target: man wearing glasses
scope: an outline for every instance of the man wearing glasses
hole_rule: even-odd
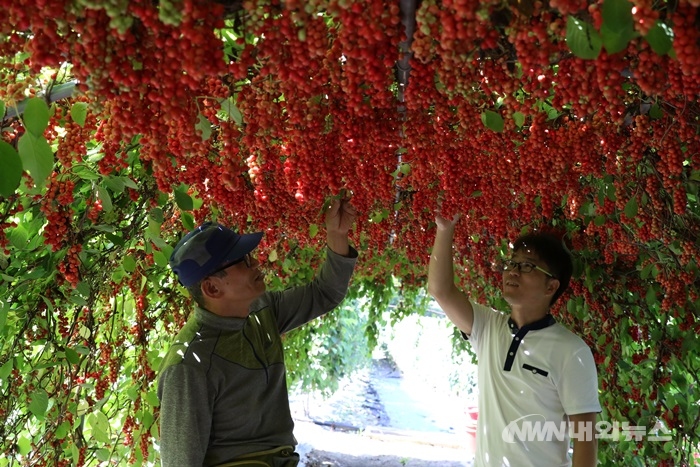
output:
[[[429,292],[474,348],[478,361],[478,403],[479,409],[475,463],[476,467],[495,466],[539,467],[556,466],[596,466],[597,449],[595,426],[597,413],[601,411],[598,399],[597,374],[592,353],[583,340],[555,321],[548,310],[567,288],[573,269],[571,256],[560,239],[541,233],[531,233],[514,241],[512,257],[501,264],[503,296],[511,308],[510,315],[473,302],[454,285],[452,247],[455,227],[460,215],[448,220],[438,212],[436,217],[437,231],[429,264],[428,283]],[[568,454],[572,437],[573,441],[573,455]]]
[[[160,448],[162,465],[167,467],[222,466],[230,467],[259,466],[289,467],[298,465],[299,456],[294,451],[293,423],[289,406],[281,334],[293,329],[332,310],[344,299],[357,257],[357,251],[348,244],[348,233],[358,213],[345,196],[331,203],[326,214],[327,249],[325,261],[311,284],[277,292],[267,291],[260,265],[253,252],[262,238],[262,232],[240,235],[217,223],[206,223],[188,234],[177,244],[170,258],[170,264],[180,283],[189,290],[196,304],[194,311],[170,348],[159,370],[158,393],[160,400]]]

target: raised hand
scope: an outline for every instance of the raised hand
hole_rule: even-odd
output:
[[[357,216],[357,211],[350,201],[350,196],[346,195],[344,197],[333,200],[328,208],[326,215],[326,228],[329,233],[334,232],[346,235],[352,227],[353,224]]]
[[[357,211],[350,201],[351,196],[346,192],[341,192],[341,196],[333,200],[327,209],[325,219],[328,245],[332,250],[341,255],[347,255],[349,251],[348,245],[348,233],[356,219],[357,215]]]
[[[438,206],[435,212],[435,219],[438,230],[445,230],[454,229],[457,223],[461,217],[461,213],[456,213],[452,219],[448,219],[443,216],[441,208],[442,208],[442,203],[440,199],[438,201]]]

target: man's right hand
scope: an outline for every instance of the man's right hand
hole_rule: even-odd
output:
[[[443,216],[442,209],[442,200],[438,199],[438,204],[437,208],[435,212],[436,216],[435,219],[438,230],[453,230],[461,217],[461,213],[456,213],[451,220]]]
[[[454,229],[456,225],[461,217],[460,213],[455,214],[451,220],[444,218],[438,210],[435,220],[437,225],[438,230],[449,230]]]
[[[428,292],[438,303],[450,320],[462,331],[469,335],[473,324],[473,308],[467,297],[454,285],[454,278],[452,256],[452,246],[455,227],[462,214],[457,213],[450,219],[444,217],[441,211],[440,201],[439,200],[435,220],[437,227],[434,246],[430,257],[428,275]]]

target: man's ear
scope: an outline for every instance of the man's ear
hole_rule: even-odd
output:
[[[223,294],[223,289],[220,285],[218,280],[214,277],[207,277],[202,281],[201,285],[201,289],[202,293],[205,298],[216,299],[220,298]]]
[[[548,296],[553,296],[559,288],[560,286],[560,282],[558,279],[554,278],[550,278],[547,282],[547,286],[546,290]]]

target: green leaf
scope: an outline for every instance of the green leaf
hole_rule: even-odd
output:
[[[270,262],[274,262],[278,259],[278,255],[277,251],[278,250],[272,249],[268,255],[268,261]]]
[[[140,391],[138,386],[132,385],[131,386],[130,385],[126,391],[127,398],[128,397],[131,401],[135,401],[138,397]]]
[[[9,305],[6,303],[0,301],[1,306],[2,304],[2,309],[0,309],[0,337],[5,334],[5,328],[9,311]],[[0,373],[0,379],[4,379],[4,377]],[[8,362],[12,362],[11,358]]]
[[[631,31],[634,27],[634,23],[632,9],[634,5],[629,0],[604,0],[601,13],[602,13],[603,24],[610,28],[613,32],[621,32],[630,29]]]
[[[66,421],[62,423],[56,428],[55,435],[57,439],[62,440],[68,435],[70,427],[70,423]]]
[[[631,198],[626,204],[624,210],[624,214],[630,219],[631,219],[635,218],[638,212],[638,204],[636,198]]]
[[[111,456],[111,451],[108,449],[104,448],[99,448],[95,453],[96,458],[101,461],[104,463],[106,463],[110,460]]]
[[[202,206],[204,202],[204,201],[202,198],[195,196],[192,197],[193,203],[193,209],[200,209]]]
[[[105,233],[105,237],[109,240],[115,245],[120,246],[124,246],[125,243],[124,238],[119,235],[117,235],[109,233]]]
[[[514,112],[513,114],[513,118],[516,125],[520,128],[522,128],[525,122],[525,116],[523,113],[519,112]]]
[[[660,20],[657,20],[653,27],[649,31],[645,38],[652,48],[657,54],[662,56],[669,53],[672,49],[673,44],[674,34],[671,28]]]
[[[230,98],[221,100],[221,110],[227,115],[234,120],[237,125],[242,126],[243,122],[242,114],[235,104],[233,98]]]
[[[86,419],[88,424],[92,429],[92,435],[94,439],[101,443],[107,444],[110,442],[109,433],[110,426],[109,425],[109,421],[105,414],[98,410],[89,415]]]
[[[657,104],[656,103],[651,106],[651,107],[649,111],[649,116],[653,119],[659,119],[663,117],[663,111],[661,107]]]
[[[47,141],[43,136],[37,137],[28,132],[21,136],[18,143],[19,155],[22,161],[23,166],[30,174],[37,187],[43,187],[46,180],[53,170],[54,160],[54,155]]]
[[[187,212],[182,212],[181,215],[181,221],[186,230],[190,231],[195,229],[194,221],[194,217],[191,213]]]
[[[602,12],[603,22],[601,26],[601,34],[604,45],[608,54],[612,54],[617,53],[625,49],[630,41],[638,35],[634,29],[634,20],[632,12],[633,4],[627,0],[605,0],[603,5]]]
[[[310,238],[315,238],[319,231],[319,226],[316,224],[310,224],[309,227],[309,234]]]
[[[75,290],[75,291],[83,297],[89,297],[91,291],[89,283],[82,281],[80,282],[79,282]]]
[[[147,403],[154,407],[158,407],[160,405],[160,401],[155,391],[148,391],[145,394],[144,400],[145,399]]]
[[[88,107],[87,103],[83,102],[77,102],[71,106],[70,113],[71,119],[82,127],[84,126],[86,120]]]
[[[13,247],[17,250],[24,250],[27,246],[29,235],[25,228],[21,224],[16,227],[11,229],[9,237],[11,243]]]
[[[96,186],[98,197],[102,205],[103,210],[106,212],[112,211],[113,206],[110,194],[106,188],[101,186]]]
[[[80,453],[79,449],[76,445],[76,443],[70,443],[71,455],[72,461],[73,459],[73,464],[71,465],[77,465],[79,461],[78,460],[80,457]]]
[[[22,119],[25,127],[29,133],[36,137],[43,137],[43,134],[49,123],[49,109],[47,104],[43,99],[35,97],[28,100],[24,110]]]
[[[596,211],[596,208],[594,203],[590,201],[587,201],[583,204],[582,204],[579,210],[580,215],[585,216],[591,216],[595,215]]]
[[[97,174],[85,166],[80,165],[78,166],[73,166],[72,172],[83,180],[92,181],[100,180],[102,178]]]
[[[659,303],[656,295],[656,293],[653,287],[650,287],[647,291],[645,298],[645,300],[649,308],[652,308]]]
[[[688,334],[685,338],[682,344],[681,350],[685,353],[694,351],[692,349],[697,349],[700,342],[700,338],[695,334]]]
[[[602,347],[605,343],[606,341],[606,337],[604,334],[600,334],[598,337],[597,342],[598,347]]]
[[[484,125],[488,128],[494,131],[498,132],[502,132],[504,128],[504,121],[502,117],[499,113],[493,111],[487,110],[481,114],[481,118]]]
[[[164,221],[164,214],[162,208],[152,208],[149,212],[149,217],[154,221],[159,224],[162,224]]]
[[[154,250],[153,252],[153,256],[155,264],[160,267],[166,267],[168,264],[168,258],[163,252],[158,250]]]
[[[12,371],[13,367],[13,359],[9,359],[8,361],[4,363],[0,369],[0,379],[4,380],[9,376]]]
[[[9,144],[0,140],[0,162],[3,168],[0,177],[0,196],[9,197],[14,194],[20,184],[23,171],[23,166],[19,155],[15,149]]]
[[[35,417],[39,419],[43,419],[47,409],[49,400],[48,395],[46,391],[42,389],[36,389],[30,397],[29,410]]]
[[[568,16],[567,23],[567,28],[566,41],[569,48],[573,54],[580,58],[587,59],[594,59],[598,57],[602,47],[602,39],[600,35],[590,23],[582,21],[572,16]]]
[[[131,273],[135,271],[137,264],[133,257],[131,256],[125,256],[123,260],[122,265],[124,269],[127,273]]]
[[[194,204],[191,196],[187,193],[188,189],[187,185],[182,184],[174,190],[174,195],[176,203],[181,210],[186,211],[192,211]]]
[[[111,277],[112,281],[119,283],[126,275],[125,271],[121,268],[116,268],[112,274]]]
[[[203,115],[199,113],[197,122],[194,127],[201,132],[201,136],[203,141],[207,141],[211,137],[212,131],[211,124],[207,118]]]
[[[606,195],[609,200],[613,201],[613,202],[617,200],[615,185],[611,183],[612,184],[607,185],[606,188]]]
[[[604,23],[601,27],[601,36],[603,45],[609,55],[615,54],[626,49],[630,41],[636,37],[637,35],[632,28],[622,31],[614,31],[611,29]]]
[[[5,103],[1,100],[0,101],[0,120],[2,120],[4,118],[6,111]]]
[[[110,189],[113,193],[118,194],[123,192],[125,188],[125,184],[123,178],[124,177],[109,176],[104,178],[103,182],[106,187]]]
[[[161,250],[166,254],[168,253],[167,249],[168,250],[170,246],[166,241],[159,237],[151,237],[151,240],[154,245],[157,248]]]
[[[78,353],[78,352],[71,348],[66,348],[65,351],[66,358],[70,364],[79,364],[80,362],[80,357]]]
[[[120,177],[116,177],[127,187],[136,190],[140,189],[139,188],[135,181],[134,182],[131,178],[124,176]]]
[[[24,436],[20,436],[18,442],[17,440],[18,449],[19,453],[24,456],[28,455],[32,450],[32,441]]]

